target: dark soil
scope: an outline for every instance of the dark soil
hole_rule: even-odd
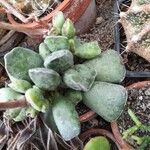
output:
[[[125,43],[126,39],[124,35],[123,36],[124,32],[122,28],[120,31],[121,35],[121,48],[122,56],[124,60],[126,67],[127,70],[132,71],[150,71],[150,65],[148,61],[147,61],[143,58],[134,53],[131,52],[129,53],[124,52],[126,45],[126,41]]]
[[[111,0],[105,1],[107,0],[96,0],[97,12],[97,16],[95,24],[93,25],[88,33],[80,35],[80,38],[85,41],[91,41],[95,40],[98,41],[99,44],[103,51],[104,50],[105,50],[111,47],[113,47],[112,46],[114,42],[114,26],[115,24],[113,20],[113,6],[114,2]]]
[[[118,122],[121,134],[124,130],[125,130],[135,125],[133,121],[131,119],[127,112],[128,109],[131,109],[142,123],[143,124],[149,126],[150,126],[150,86],[146,88],[137,89],[133,89],[129,91],[128,90],[129,96],[129,97],[124,111],[118,120]],[[148,132],[139,130],[139,131],[135,133],[135,135],[140,136],[146,136],[146,135],[150,136],[150,131]],[[128,142],[133,145],[135,146],[136,145],[133,141],[129,140]]]

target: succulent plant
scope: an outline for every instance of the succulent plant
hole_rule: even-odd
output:
[[[9,84],[8,85],[8,86],[17,92],[21,93],[25,93],[28,89],[32,87],[31,83],[25,80],[13,79],[13,81]]]
[[[0,103],[3,102],[8,104],[8,101],[14,100],[19,101],[23,97],[26,104],[23,108],[18,108],[8,109],[4,112],[4,116],[17,122],[23,120],[28,117],[34,118],[39,112],[43,112],[42,116],[47,126],[51,128],[58,133],[67,141],[79,135],[80,129],[79,117],[75,109],[75,105],[83,99],[83,102],[93,110],[103,117],[106,121],[112,121],[118,118],[123,109],[126,102],[127,94],[125,89],[119,85],[108,83],[106,82],[112,82],[117,83],[122,81],[125,76],[125,69],[117,52],[110,50],[101,53],[101,49],[95,41],[87,43],[83,42],[75,36],[75,29],[72,22],[68,18],[65,22],[63,14],[60,12],[53,20],[53,32],[43,40],[39,47],[39,54],[28,49],[20,47],[17,47],[5,55],[5,67],[11,81],[8,87],[0,89]],[[80,65],[73,59],[78,57],[79,62],[84,62]],[[87,63],[84,59],[88,59]],[[98,82],[100,81],[106,81],[104,82]]]
[[[22,95],[22,94],[19,93],[8,87],[4,88],[1,88],[0,91],[0,102],[6,102],[11,100],[18,99],[23,96]]]
[[[79,65],[76,65],[72,68],[66,71],[63,78],[65,84],[72,89],[82,91],[88,91],[91,87],[95,79],[96,75],[96,71],[93,69],[86,66],[82,64],[77,64]]]
[[[34,68],[29,70],[29,75],[34,84],[38,87],[45,90],[55,90],[58,86],[60,84],[61,78],[60,80],[60,75],[58,73],[51,69],[43,68]]]
[[[127,91],[123,86],[110,83],[102,82],[97,81],[97,82],[94,83],[91,89],[83,94],[83,101],[87,106],[93,110],[107,121],[110,122],[115,120],[119,117],[123,110],[127,100],[127,95],[128,97]]]
[[[60,11],[58,12],[57,13],[53,18],[52,21],[53,29],[55,34],[61,34],[62,28],[65,21],[65,19],[64,14]]]
[[[98,81],[102,81],[116,83],[120,83],[125,78],[126,72],[125,66],[123,64],[121,60],[121,58],[118,52],[117,52],[113,50],[108,50],[104,52],[100,56],[92,60],[85,62],[86,65],[90,67],[95,69],[97,73],[96,80]]]
[[[150,7],[150,1],[148,0],[136,0],[132,1],[131,5],[126,12],[120,12],[120,19],[119,21],[122,25],[125,31],[126,36],[127,40],[127,44],[126,51],[129,52],[133,52],[144,58],[148,61],[150,62],[150,50],[149,52],[150,46]]]
[[[62,27],[62,35],[68,37],[66,38],[70,39],[74,38],[76,30],[75,32],[75,28],[73,23],[69,18],[67,19],[66,20]]]
[[[44,42],[40,44],[39,47],[39,53],[42,57],[44,60],[51,52],[48,47],[46,43],[45,44]]]
[[[69,45],[67,37],[63,36],[59,36],[51,35],[52,36],[47,36],[44,41],[44,42],[47,46],[48,47],[50,52],[52,52],[64,49],[69,49]]]
[[[35,87],[32,88],[27,90],[25,94],[26,99],[33,108],[38,111],[45,112],[48,110],[49,105],[49,101],[45,98],[44,97],[42,92],[39,88]]]
[[[98,136],[96,137],[90,139],[90,140],[85,146],[83,150],[110,150],[110,145],[108,140],[106,140],[108,139],[102,136]]]
[[[79,118],[77,112],[76,112],[74,104],[70,101],[68,100],[64,97],[60,95],[58,96],[56,96],[53,105],[52,110],[55,122],[60,134],[66,141],[70,140],[75,137],[79,135],[80,131],[80,127]]]
[[[64,97],[65,96],[68,100],[71,100],[74,105],[75,105],[81,101],[82,101],[82,93],[79,91],[74,90],[70,89],[68,89],[65,93]]]
[[[38,67],[42,67],[43,65],[43,61],[40,55],[31,50],[24,48],[20,47],[16,47],[4,56],[5,63],[5,67],[8,75],[9,75],[10,79],[11,77],[24,80],[30,81],[30,78],[28,74],[28,70],[32,68]]]
[[[73,61],[73,57],[72,53],[68,50],[62,50],[64,49],[51,53],[48,57],[47,56],[44,62],[44,66],[47,68],[52,69],[60,73],[64,72],[65,71],[71,67],[72,67],[74,63]]]
[[[100,47],[99,46],[97,41],[92,41],[94,42],[84,43],[79,45],[78,43],[79,46],[76,46],[74,52],[75,50],[75,55],[81,58],[86,59],[90,59],[95,58],[95,57],[100,55],[101,51]]]

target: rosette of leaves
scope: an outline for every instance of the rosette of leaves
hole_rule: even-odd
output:
[[[80,127],[79,118],[75,108],[76,104],[83,99],[83,102],[90,108],[96,112],[106,120],[110,122],[118,118],[126,102],[127,94],[126,90],[122,86],[112,83],[118,83],[122,81],[125,76],[125,70],[124,66],[121,62],[121,59],[118,53],[113,50],[109,50],[101,53],[101,49],[96,41],[86,43],[79,40],[75,35],[75,29],[73,24],[70,19],[64,20],[62,13],[58,13],[56,17],[53,18],[53,26],[52,33],[46,37],[39,47],[39,54],[29,49],[18,47],[15,48],[5,55],[4,59],[5,61],[5,67],[11,83],[6,88],[0,89],[0,99],[8,101],[14,100],[14,99],[19,101],[21,95],[23,96],[28,105],[22,109],[16,108],[18,110],[10,110],[13,112],[6,110],[5,115],[16,121],[20,121],[29,116],[33,117],[40,112],[44,113],[43,118],[47,126],[51,128],[62,136],[67,141],[77,136],[80,132]],[[74,61],[77,56],[82,64],[80,64]],[[16,112],[14,116],[10,116],[15,112]]]

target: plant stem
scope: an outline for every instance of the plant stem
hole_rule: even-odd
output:
[[[23,27],[19,27],[16,25],[11,24],[3,22],[0,22],[0,28],[10,30],[14,30],[15,31],[24,33],[31,37],[37,38],[41,37],[39,38],[43,38],[44,35],[48,35],[47,34],[49,30],[49,29],[44,28],[28,29]]]
[[[16,108],[21,107],[25,107],[29,105],[26,100],[24,96],[22,97],[21,98],[17,100],[13,100],[6,102],[0,102],[0,110],[3,110]]]

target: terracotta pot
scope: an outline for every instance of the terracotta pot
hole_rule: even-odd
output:
[[[132,146],[131,146],[124,141],[126,140],[123,140],[122,136],[119,130],[119,128],[117,122],[117,121],[113,122],[111,124],[112,131],[114,135],[115,138],[119,144],[122,149],[127,150],[132,150],[133,149]],[[138,89],[149,86],[150,85],[150,81],[141,81],[143,82],[138,82],[130,85],[127,87],[125,87],[129,90],[134,89]]]
[[[104,129],[91,129],[89,130],[88,130],[81,134],[79,137],[83,142],[87,141],[89,139],[94,136],[104,136],[115,143],[118,149],[121,150],[119,145],[116,140],[112,134],[113,133],[111,133],[108,131]]]
[[[49,23],[52,19],[53,15],[60,11],[64,12],[64,13],[66,17],[71,19],[74,22],[77,29],[77,33],[82,33],[88,30],[92,24],[95,20],[96,16],[96,9],[95,0],[64,0],[58,7],[49,14],[46,16],[40,18],[39,22],[26,23],[26,24],[16,22],[13,18],[12,15],[8,14],[7,15],[10,22],[11,23],[16,26],[31,29],[39,28],[48,27],[48,21]]]

